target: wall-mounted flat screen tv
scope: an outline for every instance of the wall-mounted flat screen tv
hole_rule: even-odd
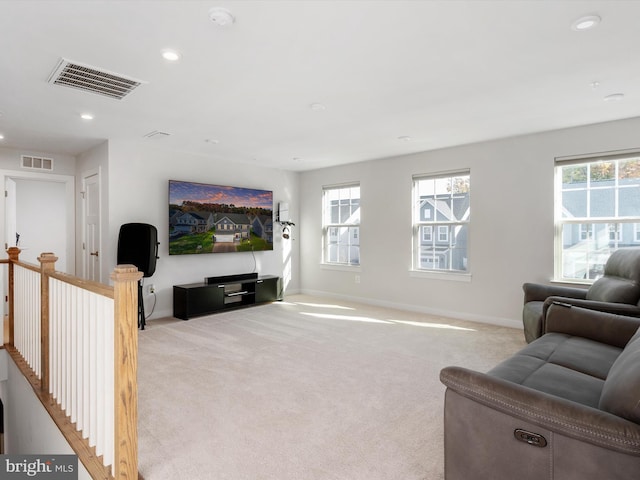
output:
[[[169,255],[273,250],[273,192],[268,190],[208,184],[173,180],[169,180]]]

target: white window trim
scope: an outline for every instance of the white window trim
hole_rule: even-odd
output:
[[[440,280],[445,280],[461,282],[472,282],[472,274],[470,273],[453,271],[443,270],[439,271],[433,270],[421,270],[411,269],[409,272],[409,276],[415,278],[431,279]]]

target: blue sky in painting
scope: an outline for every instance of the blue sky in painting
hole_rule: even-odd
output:
[[[185,182],[169,180],[169,200],[170,204],[180,205],[185,201],[191,201],[201,203],[224,204],[246,207],[256,207],[268,209],[273,209],[273,192],[264,190],[236,187]]]

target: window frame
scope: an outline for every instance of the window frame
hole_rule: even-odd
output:
[[[360,182],[350,182],[345,184],[327,185],[322,187],[322,253],[321,264],[325,266],[353,269],[358,269],[361,265],[361,254],[360,243],[361,235],[360,231],[361,221],[361,189]],[[357,215],[358,221],[354,222],[352,219],[354,212],[352,211],[354,198],[350,195],[344,199],[349,199],[350,222],[332,222],[330,217],[331,205],[328,205],[330,193],[339,190],[350,190],[354,188],[358,189]],[[329,258],[331,245],[346,247],[348,260],[347,262],[333,261]],[[346,244],[340,242],[340,230],[346,228]],[[351,261],[352,249],[357,246],[357,262]],[[338,208],[340,209],[343,198],[338,196]],[[357,240],[357,243],[352,243],[352,240]]]
[[[640,150],[603,154],[556,158],[554,165],[554,276],[553,280],[557,282],[590,285],[599,277],[599,272],[610,254],[619,248],[638,241],[635,224],[640,224],[640,210],[633,215],[621,215],[621,192],[631,188],[640,188],[640,185],[625,185],[620,183],[620,165],[627,160],[640,160]],[[584,279],[565,271],[565,263],[569,261],[565,256],[565,251],[570,251],[565,246],[565,227],[578,226],[579,240],[574,245],[587,241],[584,251],[585,261],[580,262],[579,257],[581,250],[577,249],[578,254],[574,262],[568,266],[584,263]],[[583,216],[568,216],[563,203],[563,193],[585,191],[585,207]],[[563,188],[563,167],[586,167],[584,186]],[[596,197],[599,192],[606,192],[612,190],[613,215],[599,215],[590,211],[596,208],[596,201],[592,197]],[[605,179],[611,185],[603,185],[596,183],[604,179],[593,180],[592,170],[594,165],[600,165],[614,161],[614,171],[611,178]],[[597,243],[602,244],[598,250]],[[573,272],[577,272],[574,265]]]
[[[471,206],[471,170],[467,168],[458,170],[426,174],[412,175],[412,226],[413,230],[412,239],[412,276],[421,276],[430,277],[434,275],[440,278],[456,279],[470,281],[469,241],[471,220],[470,216]],[[468,197],[468,206],[460,219],[438,219],[438,215],[435,211],[425,219],[424,198],[420,197],[419,186],[422,181],[435,181],[445,179],[453,180],[460,177],[467,177],[468,187],[466,193]],[[453,233],[452,229],[463,229],[466,233],[466,243],[461,261],[462,268],[454,268],[451,253],[455,251],[456,240],[459,236]],[[431,259],[423,258],[423,247],[426,242],[433,242],[433,254]],[[425,227],[431,228],[430,240],[423,240]],[[445,268],[431,268],[425,267],[425,263],[439,266],[445,262]],[[453,199],[457,192],[452,190],[447,198]],[[446,229],[445,234],[446,240],[442,236],[442,228]],[[441,195],[434,191],[433,197]],[[440,245],[444,242],[448,245]]]

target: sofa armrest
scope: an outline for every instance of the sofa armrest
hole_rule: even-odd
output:
[[[492,376],[460,367],[445,367],[439,375],[443,384],[461,395],[491,408],[562,435],[601,447],[631,455],[640,456],[640,425],[634,423],[606,412],[551,395]]]
[[[587,290],[582,288],[561,286],[557,285],[548,285],[533,283],[524,283],[522,287],[524,291],[524,302],[525,304],[531,301],[544,301],[551,296],[560,296],[579,299],[586,299]]]
[[[571,298],[560,296],[550,296],[545,301],[544,309],[546,310],[551,303],[563,303],[593,310],[627,316],[640,317],[640,308],[638,305],[630,304],[607,302],[591,300]]]
[[[623,348],[640,327],[640,318],[615,314],[576,306],[560,301],[555,301],[550,304],[544,319],[543,333],[553,332],[588,338],[603,343]]]

